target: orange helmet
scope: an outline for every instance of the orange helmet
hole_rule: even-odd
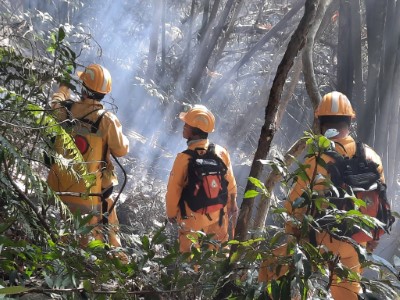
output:
[[[203,131],[209,133],[214,131],[215,122],[215,118],[213,114],[206,107],[202,105],[194,105],[189,111],[185,112],[180,112],[179,117],[182,121],[186,123],[192,127],[198,128]]]
[[[108,94],[111,90],[111,76],[108,70],[102,66],[98,64],[92,64],[86,67],[84,72],[77,72],[77,74],[83,82],[84,86],[96,93],[104,94]]]
[[[349,100],[345,94],[335,91],[334,91],[325,95],[324,95],[317,108],[315,111],[315,117],[317,118],[323,116],[346,116],[354,119],[356,115]]]

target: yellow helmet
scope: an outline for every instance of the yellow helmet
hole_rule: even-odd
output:
[[[102,66],[98,64],[92,64],[86,67],[84,72],[77,72],[77,74],[82,81],[83,81],[83,85],[92,91],[97,93],[104,94],[108,94],[111,90],[111,82],[112,84],[111,76],[108,70]]]
[[[324,116],[346,116],[354,119],[356,115],[349,100],[345,94],[335,91],[333,91],[323,96],[315,112],[315,116],[316,118]]]
[[[209,133],[214,131],[215,122],[215,118],[213,114],[206,107],[202,105],[194,105],[189,111],[180,113],[179,117],[182,121],[186,123],[192,127],[198,128],[203,131]]]

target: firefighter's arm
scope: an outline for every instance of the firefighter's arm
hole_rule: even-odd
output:
[[[233,238],[235,234],[235,228],[237,220],[238,214],[238,208],[236,199],[237,195],[237,187],[235,177],[234,177],[232,165],[230,159],[229,153],[225,150],[225,163],[227,167],[227,173],[226,177],[228,182],[228,192],[229,196],[228,200],[227,209],[228,216],[230,229],[230,234],[231,238]]]
[[[66,101],[66,100],[70,99],[70,90],[67,85],[61,84],[60,85],[57,91],[52,95],[52,99],[50,103],[50,104],[53,109],[59,108],[60,106],[60,102]]]
[[[230,194],[229,203],[227,210],[228,214],[230,230],[230,237],[233,238],[234,238],[235,234],[235,229],[237,221],[238,215],[238,208],[236,200],[236,194]]]
[[[127,137],[123,134],[122,130],[122,126],[119,120],[114,114],[107,112],[106,115],[109,122],[106,127],[107,133],[107,144],[110,150],[111,154],[115,155],[115,156],[119,157],[123,156],[127,154],[129,150],[129,141]]]
[[[385,179],[382,161],[378,154],[371,148],[367,145],[365,145],[365,149],[366,159],[374,162],[379,165],[378,166],[377,168],[379,175],[380,173],[380,179],[382,183],[385,183]]]
[[[180,153],[177,156],[174,162],[172,169],[170,173],[167,187],[166,200],[166,211],[168,219],[172,220],[178,217],[179,207],[179,202],[183,188],[184,187],[187,174],[187,168],[188,160],[184,155]]]

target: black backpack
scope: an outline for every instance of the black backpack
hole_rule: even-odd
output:
[[[228,182],[225,177],[227,171],[227,167],[220,157],[215,152],[215,144],[210,143],[208,149],[198,148],[191,150],[189,149],[182,152],[189,155],[190,157],[188,165],[188,183],[183,189],[179,203],[182,218],[187,218],[185,203],[186,202],[190,209],[195,212],[206,215],[211,220],[209,213],[219,210],[220,212],[219,223],[222,227],[222,220],[224,213],[224,207],[226,206],[228,199]],[[206,151],[202,156],[197,152],[201,150]]]
[[[338,236],[345,236],[350,237],[358,243],[365,242],[372,240],[378,240],[385,232],[389,233],[394,222],[394,218],[391,213],[390,205],[387,199],[386,192],[386,185],[380,181],[380,175],[377,169],[378,164],[366,159],[365,148],[364,143],[356,142],[356,154],[351,158],[341,155],[334,149],[326,151],[325,154],[333,158],[335,161],[327,164],[327,170],[335,189],[331,189],[327,196],[330,203],[335,205],[337,209],[345,211],[354,210],[355,206],[353,201],[348,196],[354,196],[365,201],[367,207],[360,207],[359,210],[364,214],[376,218],[384,224],[383,228],[377,227],[372,229],[367,226],[364,229],[371,232],[371,237],[364,233],[360,227],[360,224],[350,224],[349,221],[343,221],[339,223],[333,218],[326,218],[323,211],[316,212],[315,206],[313,210],[315,214],[314,217],[320,227]]]

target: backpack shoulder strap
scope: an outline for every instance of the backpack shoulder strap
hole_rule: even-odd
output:
[[[366,159],[365,146],[361,141],[357,141],[356,144],[356,151],[355,155],[358,157],[365,159]]]
[[[99,111],[102,109],[97,109],[92,111],[80,118],[79,117],[79,121],[83,122],[90,125],[91,127],[91,133],[96,133],[98,130],[102,119],[106,112],[106,110],[103,111],[99,116],[96,121],[92,121],[86,118],[89,115],[97,111]]]
[[[215,154],[215,144],[214,143],[210,143],[207,149],[207,151],[212,153]]]
[[[198,155],[197,151],[189,149],[187,149],[181,152],[182,153],[189,155],[191,158],[197,157]]]
[[[66,113],[69,120],[72,120],[73,119],[71,109],[72,111],[72,107],[75,102],[73,100],[69,99],[66,100],[61,102],[60,105],[66,109]]]
[[[90,132],[95,133],[98,131],[99,127],[100,124],[103,117],[106,113],[106,110],[104,110],[99,116],[97,120],[96,120],[92,126],[92,131]]]

